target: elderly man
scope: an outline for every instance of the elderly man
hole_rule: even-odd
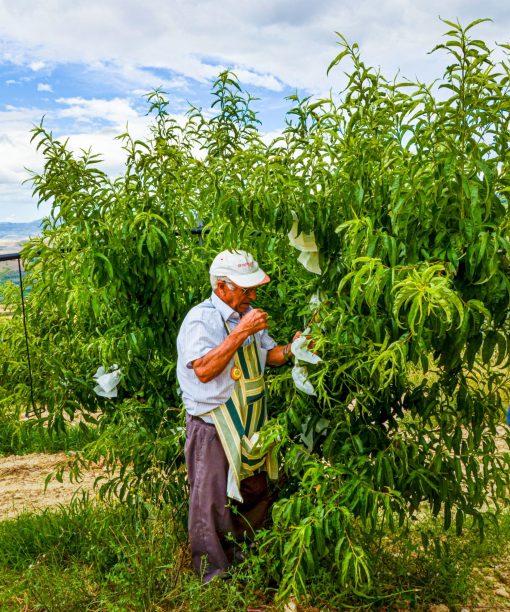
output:
[[[251,307],[259,286],[269,282],[269,278],[249,253],[242,251],[224,251],[216,256],[210,268],[212,296],[190,310],[183,321],[177,340],[177,374],[187,415],[187,436],[185,452],[190,488],[189,521],[188,526],[194,567],[206,583],[216,576],[223,576],[236,558],[231,538],[239,537],[247,531],[261,526],[271,501],[267,486],[266,473],[272,478],[277,478],[277,468],[272,457],[257,452],[257,432],[267,420],[263,374],[265,366],[279,366],[291,359],[290,345],[278,346],[268,333],[268,313]],[[235,512],[227,504],[227,497],[234,500]]]

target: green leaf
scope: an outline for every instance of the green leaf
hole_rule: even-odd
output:
[[[481,347],[484,340],[483,333],[478,333],[468,339],[465,357],[469,369],[473,369],[475,359],[477,354]]]
[[[337,66],[340,62],[345,56],[350,54],[350,49],[346,48],[332,60],[327,69],[326,74],[329,75],[329,73],[333,67]]]
[[[482,355],[482,361],[485,363],[490,363],[497,343],[498,337],[497,332],[491,330],[487,332],[487,333],[483,342]]]

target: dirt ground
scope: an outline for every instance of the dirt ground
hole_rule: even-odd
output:
[[[69,477],[65,475],[62,483],[52,479],[45,492],[45,479],[48,474],[70,460],[65,453],[49,454],[34,453],[25,455],[12,455],[0,459],[0,520],[12,518],[25,511],[35,511],[68,503],[75,492],[84,490],[92,491],[95,478],[104,474],[103,469],[98,466],[84,473],[80,482],[70,482]]]
[[[74,493],[85,490],[92,491],[94,480],[106,472],[99,466],[95,466],[91,470],[83,472],[80,482],[70,482],[69,477],[65,475],[62,483],[52,479],[45,492],[45,479],[48,474],[69,461],[69,457],[64,453],[50,454],[35,453],[23,455],[16,455],[0,458],[0,520],[12,518],[25,511],[34,511],[69,503]],[[508,448],[503,438],[506,427],[498,427],[497,447],[500,452],[508,452]]]

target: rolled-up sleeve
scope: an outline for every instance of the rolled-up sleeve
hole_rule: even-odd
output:
[[[261,333],[260,331],[259,340],[261,348],[267,351],[269,351],[276,347],[277,345],[276,341],[271,337],[267,331],[268,330],[263,330]]]

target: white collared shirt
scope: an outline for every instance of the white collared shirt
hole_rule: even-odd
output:
[[[199,380],[192,367],[192,362],[202,357],[221,343],[227,336],[224,321],[228,323],[231,330],[240,322],[241,316],[223,301],[213,292],[210,298],[191,309],[183,320],[177,339],[177,377],[182,393],[182,397],[186,410],[190,415],[199,416],[223,404],[231,397],[234,385],[234,381],[229,374],[234,364],[233,357],[220,375],[205,384]],[[265,329],[246,339],[244,344],[248,345],[256,338],[262,371],[265,367],[267,352],[277,345]],[[209,422],[209,417],[203,418]]]

